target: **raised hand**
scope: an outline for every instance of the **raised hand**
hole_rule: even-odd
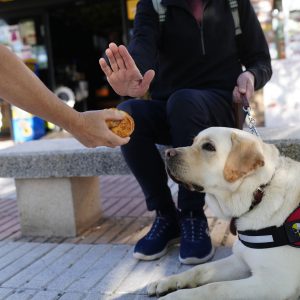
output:
[[[99,59],[99,63],[101,68],[105,74],[109,83],[115,92],[121,96],[140,97],[144,96],[149,88],[150,84],[153,79],[155,74],[154,70],[148,70],[143,76],[140,72],[135,63],[132,57],[129,53],[125,46],[121,45],[119,47],[114,43],[110,43],[109,48],[105,51],[109,61],[109,65],[104,58]]]

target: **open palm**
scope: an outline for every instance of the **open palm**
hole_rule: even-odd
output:
[[[114,43],[110,43],[109,48],[105,51],[109,61],[109,65],[104,58],[99,59],[100,66],[106,76],[109,83],[116,93],[122,96],[141,97],[145,95],[149,88],[150,84],[154,77],[155,73],[153,70],[148,70],[143,76],[138,69],[133,59],[127,50],[125,46],[121,45],[119,47]]]

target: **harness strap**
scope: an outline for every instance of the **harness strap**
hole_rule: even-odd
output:
[[[269,248],[281,246],[289,244],[289,243],[288,239],[286,235],[284,226],[276,227],[274,226],[266,228],[255,231],[253,230],[242,231],[238,231],[238,237],[241,242],[246,246],[252,248],[262,249],[263,248]]]
[[[236,36],[242,34],[242,31],[240,25],[240,21],[238,9],[238,4],[237,0],[228,0],[231,11],[233,17],[235,29],[235,34]]]
[[[159,22],[162,23],[165,21],[166,17],[166,10],[167,8],[161,4],[161,0],[152,0],[152,2],[154,9],[157,13],[159,17]]]
[[[295,247],[300,247],[300,204],[289,216],[284,223],[284,224],[279,227],[273,226],[265,228],[258,230],[254,230],[238,231],[238,237],[241,242],[247,247],[259,249],[276,247],[285,245],[289,245]]]

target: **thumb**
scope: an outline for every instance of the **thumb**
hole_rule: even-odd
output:
[[[143,79],[141,83],[141,85],[142,89],[147,90],[148,90],[149,87],[155,75],[155,71],[153,70],[148,70],[144,75]]]
[[[120,120],[124,119],[125,115],[125,113],[117,109],[113,108],[109,109],[106,109],[101,111],[103,116],[105,120]]]
[[[247,77],[243,76],[240,76],[240,77],[238,81],[238,90],[241,94],[245,94],[247,90],[247,81],[248,81]]]

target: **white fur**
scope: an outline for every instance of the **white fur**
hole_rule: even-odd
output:
[[[238,217],[237,226],[239,230],[255,230],[274,225],[280,226],[300,202],[300,163],[285,157],[280,157],[276,148],[272,145],[265,144],[258,138],[248,133],[234,129],[222,128],[210,128],[200,133],[191,147],[177,148],[182,158],[182,165],[183,174],[176,174],[177,178],[188,183],[201,185],[205,188],[207,204],[217,216],[225,218]],[[227,258],[197,266],[183,273],[171,276],[148,285],[148,295],[163,295],[171,291],[176,291],[160,299],[167,300],[188,299],[222,300],[229,299],[278,300],[297,299],[300,295],[300,249],[289,246],[284,246],[266,249],[250,249],[237,240],[233,247],[233,254]],[[232,146],[231,137],[233,131],[241,138],[255,140],[255,146],[264,156],[264,166],[231,183],[225,180],[223,173],[224,166]],[[253,199],[253,192],[262,184],[270,183],[265,189],[262,202],[249,211],[250,206]],[[216,153],[202,153],[201,145],[207,140],[212,141],[216,146]]]

